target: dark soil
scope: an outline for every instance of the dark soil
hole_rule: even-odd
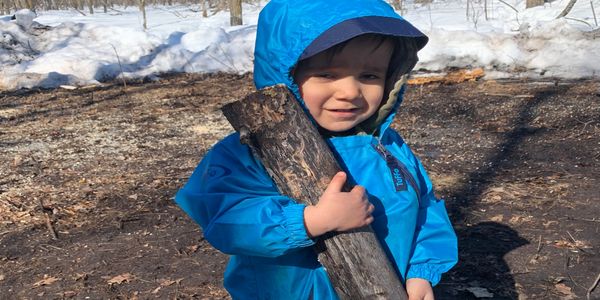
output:
[[[173,203],[173,197],[210,146],[233,130],[219,112],[221,103],[239,98],[253,90],[251,76],[219,75],[171,75],[156,81],[65,90],[37,90],[0,93],[0,299],[100,299],[195,298],[212,299],[229,298],[222,287],[222,275],[227,258],[204,241],[201,230]],[[460,262],[436,289],[437,299],[576,299],[600,299],[600,286],[588,294],[600,272],[600,81],[559,82],[482,81],[450,85],[411,86],[395,125],[425,164],[441,197],[445,199],[460,240]]]

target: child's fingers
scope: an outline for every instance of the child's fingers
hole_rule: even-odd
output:
[[[346,174],[343,172],[338,172],[332,179],[326,189],[324,193],[333,192],[341,192],[343,186],[346,181]]]
[[[357,186],[354,186],[350,192],[350,193],[355,194],[355,195],[360,197],[366,200],[366,191],[364,187],[359,185],[355,185]]]
[[[373,214],[372,213],[375,209],[374,205],[373,204],[369,204],[367,211],[369,214]]]

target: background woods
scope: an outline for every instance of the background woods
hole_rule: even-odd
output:
[[[145,5],[163,5],[167,6],[174,5],[190,5],[190,9],[197,10],[203,17],[207,17],[221,11],[232,11],[232,24],[241,25],[236,22],[241,22],[242,6],[242,2],[250,4],[260,5],[262,0],[202,0],[198,1],[182,0],[85,0],[0,0],[0,14],[9,14],[20,9],[29,9],[34,11],[43,10],[62,10],[73,9],[77,10],[82,14],[93,14],[97,9],[101,9],[105,13],[111,10],[115,10],[119,7],[139,6],[141,11]]]
[[[158,5],[168,6],[177,5],[189,5],[191,10],[199,12],[204,18],[227,10],[230,14],[230,25],[243,25],[242,3],[260,6],[262,0],[202,0],[198,1],[188,0],[0,0],[0,14],[7,15],[20,9],[29,9],[33,11],[46,10],[61,10],[74,9],[83,15],[94,14],[95,10],[100,9],[105,13],[132,6],[139,7],[143,22],[143,27],[146,28],[146,18],[145,7],[149,5],[153,6]],[[495,7],[504,6],[514,10],[518,16],[519,10],[512,5],[503,0],[461,0],[466,4],[465,17],[476,25],[479,19],[489,20],[494,14]],[[412,6],[430,6],[434,0],[387,0],[395,9],[403,15]],[[593,0],[589,0],[589,6],[590,14],[593,18],[594,22],[578,20],[592,27],[598,27],[595,5]],[[525,8],[540,6],[553,1],[550,0],[525,0]],[[571,0],[557,18],[566,17],[577,0]],[[437,3],[443,3],[447,1],[435,1]]]

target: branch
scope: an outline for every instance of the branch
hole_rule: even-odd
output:
[[[557,19],[564,17],[571,11],[577,1],[578,0],[570,0],[566,7],[564,9],[556,18]]]

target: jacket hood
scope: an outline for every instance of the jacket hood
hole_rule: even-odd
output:
[[[295,95],[302,102],[297,85],[293,81],[292,72],[298,61],[312,56],[335,45],[362,34],[373,33],[397,37],[396,50],[390,66],[393,72],[386,83],[385,94],[388,98],[383,100],[379,112],[367,121],[361,130],[370,133],[378,128],[383,131],[382,125],[388,126],[401,101],[403,88],[402,84],[398,84],[404,75],[412,69],[418,60],[416,54],[427,42],[427,37],[395,12],[391,6],[381,0],[347,0],[341,1],[319,0],[272,0],[264,7],[259,16],[254,58],[254,81],[257,89],[277,84],[285,84]]]

